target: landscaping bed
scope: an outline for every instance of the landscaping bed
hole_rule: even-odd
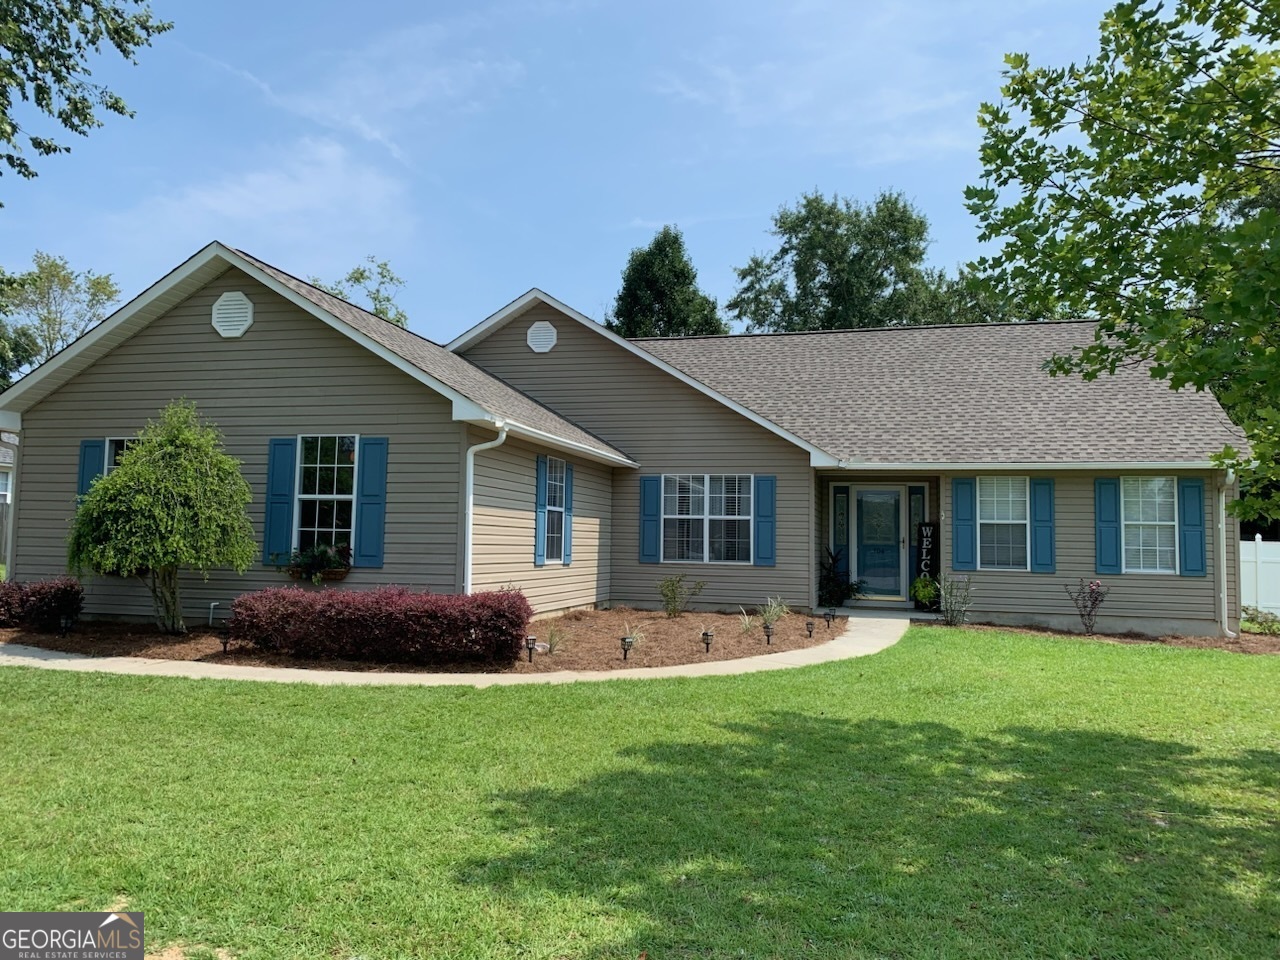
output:
[[[223,653],[227,633],[219,628],[195,627],[184,637],[167,636],[150,625],[85,621],[65,636],[23,628],[0,630],[0,641],[93,656],[125,656],[244,665],[356,671],[437,672],[543,672],[565,670],[585,671],[663,666],[732,659],[808,647],[836,637],[845,628],[845,618],[837,618],[829,629],[819,616],[811,640],[807,635],[805,614],[789,613],[776,623],[771,644],[766,645],[759,618],[747,634],[738,615],[689,613],[673,619],[659,613],[620,608],[606,611],[574,611],[562,616],[536,621],[528,628],[541,644],[556,638],[555,653],[537,652],[530,664],[526,653],[513,665],[488,667],[475,663],[423,665],[336,659],[313,659],[266,652],[232,641]],[[624,662],[619,638],[629,631],[640,635]],[[700,638],[704,629],[716,634],[708,654]]]
[[[1056,631],[1042,628],[1008,627],[991,624],[971,623],[958,629],[1052,637],[1063,639],[1091,639],[1123,644],[1148,644],[1199,649],[1214,649],[1245,654],[1280,654],[1280,636],[1246,632],[1242,632],[1235,638],[1205,636],[1193,637],[1174,635],[1155,637],[1133,633],[1119,635],[1098,633],[1089,638],[1078,632]],[[912,619],[912,625],[943,628],[941,620]]]

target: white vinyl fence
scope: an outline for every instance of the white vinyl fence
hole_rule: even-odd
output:
[[[1243,605],[1256,607],[1280,614],[1280,542],[1266,542],[1259,533],[1253,541],[1241,541],[1241,580]]]

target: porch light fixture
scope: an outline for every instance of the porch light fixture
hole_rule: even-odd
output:
[[[814,620],[808,619],[805,624],[809,639],[811,639],[813,635],[815,624]]]
[[[831,610],[827,610],[823,615],[826,625],[827,629],[830,629],[834,616],[833,612]]]
[[[634,645],[635,641],[633,637],[629,636],[625,636],[620,639],[620,642],[624,661],[628,659],[628,654]]]
[[[528,659],[530,663],[532,663],[537,640],[536,636],[528,635],[525,639],[525,646],[528,652]]]
[[[702,632],[701,637],[706,649],[706,652],[709,653],[710,647],[714,639],[714,630],[707,630]]]
[[[763,628],[767,646],[771,644],[771,640],[773,633],[773,626],[770,624],[765,624]]]

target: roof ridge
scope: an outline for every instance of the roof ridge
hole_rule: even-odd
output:
[[[824,330],[749,332],[722,334],[709,334],[663,337],[645,337],[627,338],[629,342],[638,343],[661,341],[716,340],[725,341],[735,339],[777,337],[791,337],[895,331],[952,329],[987,329],[997,327],[1039,328],[1049,326],[1095,324],[1100,321],[1084,318],[1028,321],[1004,321],[971,323],[907,324],[844,328]]]

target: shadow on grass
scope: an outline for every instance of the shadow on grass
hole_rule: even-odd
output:
[[[1202,760],[1187,745],[1097,732],[1014,728],[976,739],[946,725],[842,721],[785,712],[727,730],[720,743],[666,742],[626,755],[618,771],[561,791],[536,789],[500,796],[492,813],[517,850],[499,860],[469,862],[459,878],[531,907],[565,898],[620,917],[627,932],[587,955],[670,957],[857,957],[984,956],[1273,957],[1280,953],[1280,836],[1272,792],[1280,774],[1280,753],[1253,750],[1236,763]]]

